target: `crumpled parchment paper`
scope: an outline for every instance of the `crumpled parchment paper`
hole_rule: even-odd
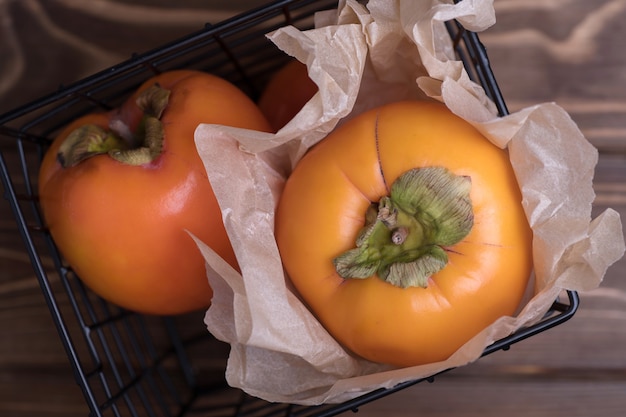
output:
[[[625,253],[620,216],[610,208],[592,221],[591,208],[594,197],[592,182],[597,153],[565,111],[553,103],[539,104],[501,118],[481,87],[472,82],[456,57],[444,22],[455,18],[467,29],[479,32],[496,23],[492,0],[465,0],[453,6],[449,1],[370,0],[367,8],[353,0],[340,1],[338,9],[317,14],[315,30],[302,31],[289,26],[267,35],[279,48],[307,65],[310,77],[319,85],[319,91],[293,120],[275,135],[212,125],[200,125],[196,131],[196,143],[222,210],[223,218],[242,270],[238,273],[201,242],[197,241],[207,261],[208,278],[215,294],[205,319],[209,332],[232,346],[226,373],[228,383],[264,400],[308,405],[341,402],[378,388],[423,377],[476,360],[487,345],[541,319],[563,289],[586,290],[599,286],[607,268]],[[524,303],[515,317],[503,317],[479,334],[444,362],[400,369],[373,363],[349,355],[321,326],[292,289],[284,273],[273,233],[274,211],[286,177],[305,151],[340,123],[369,108],[405,98],[443,101],[452,111],[475,126],[496,145],[507,148],[523,194],[523,204],[534,233],[534,271]]]

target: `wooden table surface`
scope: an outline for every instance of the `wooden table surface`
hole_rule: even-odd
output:
[[[573,319],[558,327],[440,377],[433,384],[423,383],[361,408],[359,416],[406,415],[450,416],[622,417],[626,409],[626,262],[621,260],[610,268],[601,287],[581,294],[581,306]],[[481,35],[508,106],[513,111],[528,105],[553,100],[568,110],[590,141],[600,149],[600,160],[596,171],[594,216],[610,206],[626,216],[626,54],[622,43],[626,36],[626,0],[561,0],[557,1],[495,0],[498,24]],[[133,52],[149,49],[201,27],[207,21],[217,21],[252,2],[230,0],[227,6],[215,6],[219,1],[180,0],[175,8],[164,1],[132,0],[98,0],[90,1],[0,0],[0,113],[55,89],[59,84],[71,82],[127,58]],[[0,416],[14,417],[85,416],[89,414],[62,347],[7,202],[0,199]]]

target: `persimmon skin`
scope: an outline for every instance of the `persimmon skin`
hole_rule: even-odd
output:
[[[278,131],[288,123],[302,108],[313,96],[318,90],[318,86],[309,78],[307,66],[298,60],[292,59],[275,73],[271,78],[265,88],[258,102],[259,107],[270,123],[274,131]]]
[[[100,296],[122,307],[142,313],[158,315],[174,315],[207,308],[210,304],[212,292],[207,280],[204,260],[190,234],[194,235],[207,244],[233,267],[239,267],[223,224],[220,209],[195,146],[194,132],[199,123],[214,123],[270,131],[269,124],[253,102],[232,84],[212,75],[195,71],[180,70],[163,73],[147,81],[119,108],[106,113],[89,114],[73,122],[60,133],[47,151],[40,167],[39,190],[43,214],[53,239],[68,263],[87,286]],[[68,134],[79,126],[92,123],[106,129],[113,116],[122,120],[134,131],[143,113],[135,103],[136,96],[156,83],[171,91],[169,103],[161,119],[164,130],[164,146],[162,154],[151,163],[135,166],[118,162],[105,154],[92,157],[68,168],[63,168],[56,159],[59,147]]]
[[[495,147],[475,129],[439,103],[420,101],[404,101],[383,106],[357,116],[338,128],[310,150],[300,161],[287,181],[277,208],[275,233],[284,266],[297,291],[325,328],[348,350],[371,361],[403,367],[444,361],[471,338],[502,316],[514,314],[518,308],[528,284],[532,268],[532,234],[521,203],[522,198],[506,151]],[[430,277],[427,288],[398,288],[374,276],[366,279],[342,279],[334,269],[333,258],[354,247],[357,234],[364,225],[364,214],[368,206],[388,194],[388,189],[396,178],[411,168],[444,166],[456,174],[470,177],[472,182],[470,194],[474,215],[474,226],[467,237],[447,250],[449,262],[442,270]]]

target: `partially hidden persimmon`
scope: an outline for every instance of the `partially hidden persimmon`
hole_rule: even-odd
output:
[[[258,102],[259,107],[270,123],[274,131],[277,131],[286,125],[304,106],[318,90],[318,86],[309,78],[307,66],[296,59],[292,59],[282,67],[271,77],[262,94]]]

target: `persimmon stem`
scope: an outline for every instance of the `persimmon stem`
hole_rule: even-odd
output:
[[[170,92],[156,84],[141,93],[136,100],[136,104],[144,113],[140,123],[132,137],[128,137],[130,131],[127,125],[120,126],[121,120],[112,121],[112,125],[107,129],[94,125],[84,125],[71,132],[59,148],[57,159],[63,168],[67,168],[75,165],[88,158],[102,154],[107,154],[112,158],[122,163],[133,165],[142,165],[151,162],[161,154],[163,146],[164,134],[163,127],[160,119],[168,103]]]
[[[365,217],[365,225],[358,235],[356,241],[356,248],[350,249],[333,260],[337,273],[344,278],[366,278],[376,275],[383,280],[399,287],[426,287],[430,276],[444,268],[448,261],[446,251],[442,248],[459,243],[473,228],[473,212],[470,197],[471,181],[469,177],[459,176],[443,167],[424,167],[410,170],[401,175],[391,186],[390,194],[368,208]]]
[[[93,156],[109,152],[112,149],[122,150],[127,148],[127,143],[119,136],[112,132],[95,125],[83,125],[72,131],[66,138],[60,146],[57,155],[57,159],[63,168],[67,168],[76,165],[82,161]]]

